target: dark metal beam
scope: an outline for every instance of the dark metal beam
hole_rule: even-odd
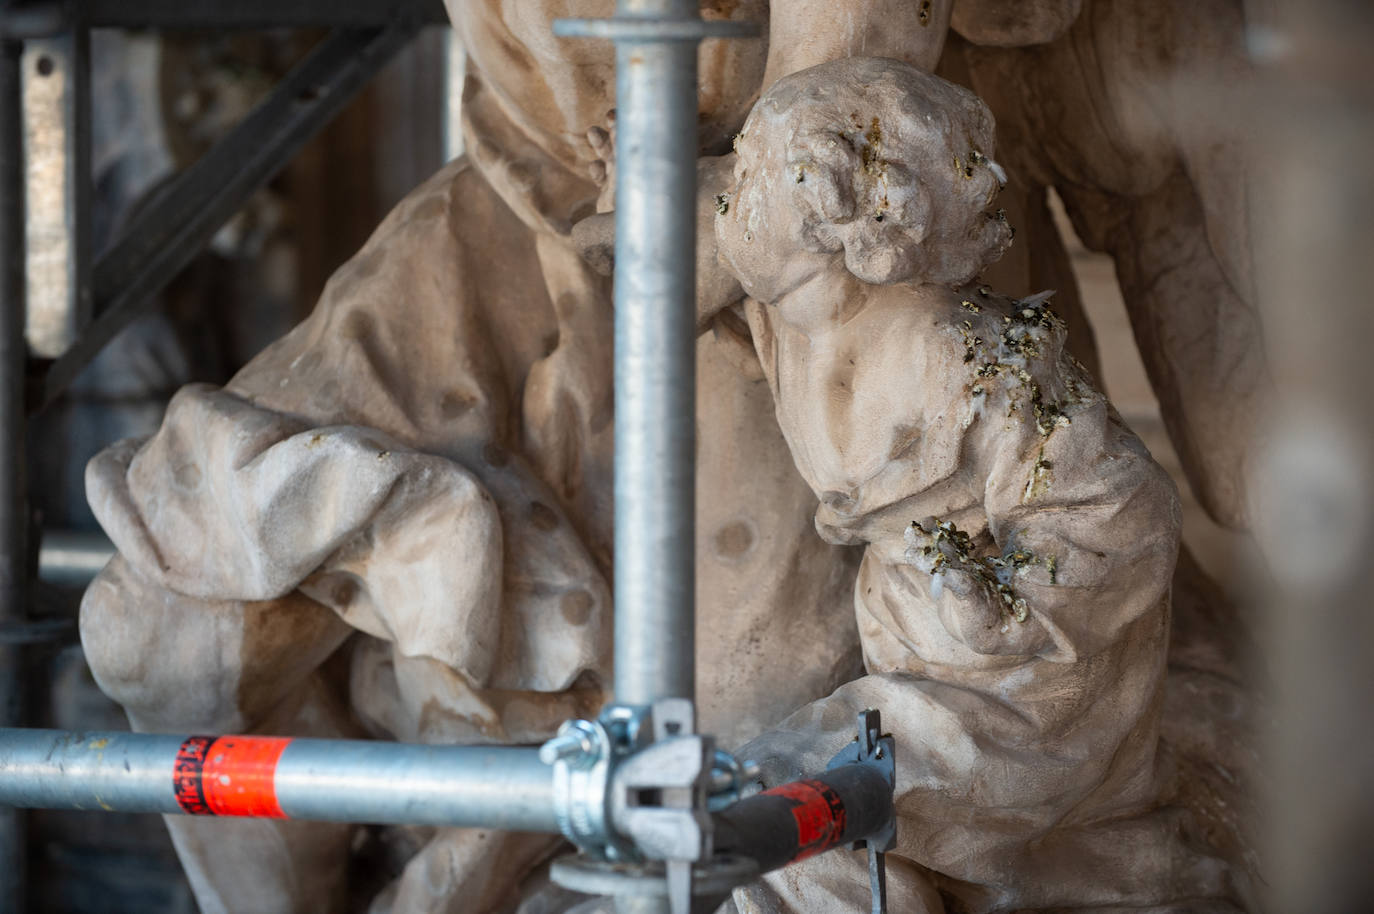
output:
[[[154,298],[209,242],[217,230],[260,188],[269,181],[314,134],[324,127],[421,28],[412,20],[373,30],[340,30],[330,35],[271,92],[235,129],[200,160],[183,172],[138,214],[119,239],[96,260],[92,281],[96,318],[75,343],[31,384],[29,405],[35,412],[49,405],[111,339],[148,308]]]
[[[0,39],[0,630],[23,626],[27,616],[28,518],[25,467],[25,432],[24,387],[27,350],[25,339],[25,177],[22,146],[21,43]],[[26,911],[26,838],[24,813],[13,809],[0,809],[0,912]],[[0,639],[0,727],[17,727],[26,725],[26,655],[21,645]]]
[[[172,29],[255,29],[279,27],[341,27],[356,28],[379,27],[400,23],[438,24],[448,22],[442,0],[82,0],[78,4],[81,22],[89,27]]]

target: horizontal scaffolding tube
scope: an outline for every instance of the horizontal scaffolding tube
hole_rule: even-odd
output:
[[[30,729],[0,729],[0,806],[200,815],[278,818],[384,824],[416,824],[555,833],[559,830],[554,814],[553,774],[534,748],[438,746],[382,742],[242,736],[187,736],[120,733],[83,733]],[[752,858],[763,873],[872,836],[891,826],[892,786],[883,770],[869,764],[850,764],[746,798],[713,815],[715,851]]]
[[[55,585],[85,588],[115,555],[115,548],[107,536],[100,532],[60,530],[45,530],[41,537],[39,555],[39,578]]]
[[[0,729],[0,806],[208,815],[247,816],[384,824],[417,824],[556,833],[552,769],[540,761],[535,748],[440,746],[381,742],[233,736],[184,736],[123,733],[79,733],[31,729]]]

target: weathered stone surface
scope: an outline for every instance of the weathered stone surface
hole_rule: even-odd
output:
[[[1007,228],[991,208],[998,184],[990,114],[970,92],[894,61],[853,58],[795,73],[768,89],[744,127],[728,211],[715,223],[721,256],[754,299],[747,308],[760,358],[778,404],[778,420],[799,469],[818,496],[817,528],[830,541],[866,547],[854,599],[868,674],[814,703],[744,749],[762,760],[769,785],[819,769],[849,739],[856,712],[878,706],[898,743],[898,855],[916,866],[902,878],[969,911],[1164,904],[1233,897],[1226,862],[1196,850],[1180,837],[1188,814],[1161,802],[1156,759],[1168,647],[1169,594],[1181,525],[1174,485],[1064,350],[1064,326],[1041,298],[1006,299],[975,280],[1010,240]],[[814,882],[786,873],[737,894],[737,905],[765,910],[864,910],[863,899],[839,902],[830,883],[862,885],[851,860],[836,854],[814,864]]]
[[[991,114],[974,97],[900,64],[852,60],[776,84],[732,155],[729,143],[764,86],[810,65],[866,53],[932,69],[944,46],[951,2],[854,1],[835,30],[833,3],[710,3],[706,15],[769,21],[769,48],[715,41],[703,50],[701,243],[698,360],[698,674],[702,725],[735,746],[817,699],[757,743],[774,777],[824,764],[862,706],[878,703],[901,741],[903,842],[893,869],[894,895],[916,910],[1129,905],[1229,895],[1225,865],[1177,843],[1184,812],[1159,805],[1167,779],[1154,763],[1165,676],[1169,585],[1179,531],[1171,485],[1070,358],[1063,325],[1022,296],[1055,267],[1053,242],[1003,271],[1014,295],[982,294],[975,278],[1011,240],[997,209]],[[97,676],[142,729],[211,729],[448,741],[533,742],[606,697],[611,547],[611,306],[605,259],[614,147],[610,45],[552,39],[548,23],[568,5],[491,2],[450,4],[473,58],[463,110],[469,159],[453,163],[405,200],[331,282],[314,314],[220,390],[184,390],[153,439],[116,447],[91,464],[91,503],[123,554],[86,596],[82,630]],[[172,833],[205,910],[324,910],[341,905],[351,828],[253,822],[232,834],[272,853],[211,854],[225,823],[177,820]],[[373,910],[503,910],[555,843],[441,831],[405,835],[395,845],[419,848]],[[1141,232],[1111,235],[1118,261],[1170,272],[1186,295],[1139,298],[1141,320],[1215,320],[1238,299],[1215,298],[1209,236],[1167,218],[1173,204],[1151,184],[1124,217]],[[1177,433],[1197,437],[1195,483],[1213,488],[1243,460],[1240,439],[1202,439],[1226,392],[1188,334],[1159,334],[1154,352]],[[1049,237],[1042,187],[1093,171],[1119,138],[1109,126],[1051,142],[1010,118],[1008,161],[1023,165],[1017,209]],[[842,853],[817,860],[739,895],[742,910],[863,910],[863,883]],[[1188,184],[1155,160],[1126,176],[1206,198],[1219,226],[1237,213],[1217,184]],[[1015,100],[1021,76],[966,52],[975,86]],[[1031,86],[1045,100],[1082,74],[1050,72]],[[1225,350],[1247,360],[1255,338],[1237,332]],[[1082,40],[1086,11],[1049,48]],[[719,240],[710,225],[734,168]],[[1212,750],[1184,726],[1189,760]],[[611,0],[596,0],[576,15],[609,15]],[[1059,130],[1045,101],[1036,122],[1036,129]],[[1185,41],[1175,32],[1144,31],[1141,41]],[[1054,11],[1026,34],[1060,30]],[[1067,163],[1050,175],[1036,155]]]
[[[1238,0],[1139,4],[1117,0],[1089,0],[1070,28],[1048,43],[1024,47],[986,47],[971,33],[969,42],[951,37],[947,57],[958,58],[969,84],[994,111],[1007,168],[1035,186],[1056,188],[1085,244],[1112,256],[1139,350],[1191,488],[1216,521],[1237,528],[1248,527],[1245,487],[1259,419],[1270,392],[1254,284],[1249,203],[1252,193],[1250,122],[1226,94],[1253,76],[1245,48],[1244,5]]]

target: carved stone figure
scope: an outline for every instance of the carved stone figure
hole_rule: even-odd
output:
[[[1245,486],[1262,407],[1271,391],[1263,350],[1252,264],[1247,116],[1226,95],[1253,75],[1245,46],[1246,6],[1237,0],[1140,4],[1120,0],[1050,3],[1015,4],[1018,16],[996,16],[993,3],[959,0],[950,42],[940,72],[974,89],[993,109],[1008,170],[1033,197],[1052,186],[1061,197],[1076,231],[1089,248],[1111,254],[1139,350],[1169,434],[1194,494],[1217,522],[1241,529],[1249,525]],[[1032,246],[1045,233],[1028,227]]]
[[[937,152],[967,204],[995,191],[990,118],[978,104],[938,83],[923,83],[967,137],[910,134],[901,114],[859,124],[871,161],[856,151],[861,187],[839,180],[855,162],[821,147],[788,194],[808,194],[809,249],[721,234],[732,271],[717,265],[710,222],[735,162],[729,143],[764,86],[810,65],[858,54],[887,55],[928,71],[937,65],[953,9],[950,0],[854,0],[837,30],[833,3],[749,0],[705,4],[704,16],[768,21],[769,48],[715,41],[702,48],[702,217],[698,437],[698,677],[702,726],[735,746],[871,669],[770,739],[772,767],[813,761],[781,751],[788,732],[837,733],[852,722],[849,704],[875,703],[909,723],[877,690],[895,687],[913,728],[904,738],[968,752],[928,763],[1018,765],[1017,739],[1048,740],[1077,720],[1080,755],[1118,749],[1117,757],[1060,759],[1059,779],[997,780],[999,811],[979,819],[954,796],[938,808],[906,784],[904,814],[925,817],[907,832],[934,846],[937,824],[991,842],[934,881],[920,868],[949,862],[909,844],[897,883],[938,911],[937,890],[976,907],[1045,860],[1009,852],[1037,830],[1058,836],[1044,854],[1079,855],[1094,818],[1157,796],[1146,775],[1155,732],[1176,521],[1167,484],[1083,378],[1057,361],[1064,330],[1035,302],[1013,313],[1008,299],[964,289],[940,333],[904,326],[915,355],[845,342],[826,309],[947,319],[949,303],[898,282],[959,283],[975,274],[1010,235],[1002,221],[956,210],[938,184],[900,171]],[[178,395],[152,440],[120,444],[93,461],[87,476],[92,507],[121,552],[83,602],[82,639],[99,684],[126,707],[136,729],[259,732],[460,742],[537,742],[563,718],[591,714],[605,697],[611,540],[611,312],[603,249],[613,151],[610,45],[553,39],[548,26],[569,4],[450,3],[450,12],[471,54],[463,121],[469,154],[414,191],[330,283],[315,313],[218,391],[191,387]],[[168,819],[168,825],[204,910],[339,910],[362,890],[346,875],[358,829],[336,824]],[[529,875],[557,849],[557,839],[462,830],[394,829],[373,835],[392,848],[399,870],[372,902],[375,911],[507,911],[539,887]],[[993,649],[1015,641],[1042,673],[1005,686],[1034,707],[1026,721],[989,698],[979,707],[939,704],[955,688],[913,687],[913,663],[954,664],[912,650],[898,598],[936,614],[950,650],[986,688],[1013,663]],[[1192,884],[1170,866],[1159,812],[1117,822],[1153,869],[1102,869],[1136,899],[1160,889],[1220,894],[1221,869],[1204,859]],[[1101,533],[1101,559],[1070,550],[1040,504],[1083,505],[1095,487],[1114,497],[1141,491]],[[827,894],[863,891],[841,856],[814,862],[740,898],[743,909],[774,894],[831,911]],[[792,362],[804,325],[855,351],[822,379]],[[1024,365],[1000,356],[978,399],[961,385],[1001,343],[1000,310],[1025,334]],[[807,296],[762,288],[782,259],[815,273]],[[814,403],[779,392],[783,374],[821,389],[851,371],[848,391]],[[1059,249],[1052,234],[1033,233],[1016,294]],[[993,413],[1013,405],[1011,438],[1047,447],[1030,457],[989,437]],[[1074,867],[1026,906],[1087,897]],[[766,130],[745,129],[744,155],[770,156]],[[985,598],[986,574],[1007,576],[1011,604]],[[1062,609],[1053,601],[1077,587],[1112,591]],[[945,557],[935,595],[922,557],[927,546]],[[729,202],[727,227],[742,215],[753,175]],[[612,0],[578,4],[577,16],[611,15]],[[966,487],[980,473],[999,484],[974,500]],[[1113,457],[1109,474],[1083,470],[1090,455]],[[945,395],[960,413],[920,414]],[[859,200],[873,219],[837,216]],[[1149,542],[1112,539],[1153,525]],[[1034,517],[1025,543],[1005,531]],[[909,92],[880,100],[901,110]],[[1060,28],[1050,15],[1032,33]]]
[[[975,911],[1190,904],[1189,910],[1223,910],[1231,888],[1223,861],[1194,853],[1182,839],[1183,811],[1159,806],[1156,753],[1167,645],[1169,590],[1180,530],[1173,485],[1064,349],[1064,326],[1041,296],[1009,300],[976,281],[1011,241],[1009,229],[992,206],[1000,181],[990,112],[969,92],[895,61],[851,58],[786,76],[765,93],[739,135],[734,180],[716,224],[720,254],[752,298],[746,309],[783,431],[801,473],[820,499],[816,527],[830,542],[866,547],[854,595],[868,674],[799,712],[744,750],[764,762],[769,785],[821,768],[849,737],[845,722],[863,707],[882,707],[898,745],[898,864],[888,870],[902,911]],[[866,911],[862,865],[852,857],[831,854],[736,895],[743,910]]]
[[[466,4],[455,12],[472,48],[517,50],[516,59],[485,63],[478,52],[463,108],[470,159],[456,162],[410,196],[330,284],[312,317],[245,368],[222,392],[193,387],[179,394],[153,440],[118,446],[92,462],[87,485],[93,508],[122,554],[89,589],[83,605],[83,642],[98,683],[125,706],[138,730],[264,732],[450,741],[539,741],[565,717],[591,714],[604,698],[610,545],[611,322],[609,282],[587,265],[568,234],[575,217],[592,213],[601,188],[589,173],[596,154],[583,136],[612,106],[595,68],[575,67],[578,80],[560,82],[560,66],[529,67],[521,48],[553,48],[572,63],[581,50],[548,34],[550,12],[513,23],[521,39],[512,43],[496,4]],[[814,498],[791,466],[745,328],[723,325],[700,340],[699,565],[701,724],[734,745],[861,670],[849,599],[857,556],[823,543],[812,530]],[[344,874],[356,829],[332,824],[177,819],[167,824],[205,910],[338,910],[350,888]],[[553,838],[429,830],[389,834],[387,840],[418,849],[376,903],[379,910],[491,910],[510,901],[522,876],[558,846]],[[706,142],[725,145],[755,94],[754,52],[735,51],[722,65],[719,101],[706,84]],[[557,105],[542,101],[549,85],[567,90]],[[570,144],[562,118],[581,117]],[[600,74],[611,74],[610,48],[603,48]]]

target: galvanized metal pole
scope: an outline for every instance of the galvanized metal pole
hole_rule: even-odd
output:
[[[554,777],[536,749],[504,746],[444,746],[257,736],[196,736],[0,728],[0,805],[40,808],[487,828],[552,833],[560,830],[554,802]],[[884,741],[887,764],[843,762],[816,776],[777,787],[713,813],[716,850],[756,861],[748,873],[765,872],[891,829],[893,772],[890,737]],[[645,877],[637,876],[636,889],[617,903],[631,911],[657,912],[667,909],[667,895],[644,892]],[[573,886],[596,892],[594,884]]]
[[[27,497],[25,473],[25,385],[27,354],[25,339],[25,250],[24,177],[20,67],[22,43],[12,40],[0,40],[0,726],[21,726],[24,722],[26,706],[26,659],[19,635],[27,614]],[[0,808],[0,913],[25,911],[27,857],[24,813],[18,810]],[[0,2],[0,15],[8,12],[13,2]]]
[[[694,698],[695,273],[697,117],[697,40],[635,42],[621,38],[616,44],[615,420],[615,699],[623,705],[647,705],[661,698]],[[699,20],[697,0],[619,0],[618,18]]]
[[[616,45],[615,356],[615,701],[619,707],[662,710],[665,701],[684,700],[689,711],[685,720],[674,720],[673,736],[694,732],[695,652],[694,576],[695,466],[695,290],[697,113],[697,52],[702,38],[750,35],[755,29],[743,23],[702,21],[696,0],[618,0],[616,17],[605,20],[558,20],[553,29],[561,36],[610,38]],[[678,851],[666,858],[663,897],[618,898],[619,911],[685,913],[693,905],[693,862],[709,851],[709,821],[701,808],[668,809],[698,844],[694,855]],[[645,895],[631,872],[602,873],[605,862],[592,855],[568,861],[556,880],[568,886],[590,871],[597,891],[623,896]]]
[[[553,774],[534,748],[414,745],[383,742],[244,736],[189,736],[122,733],[79,733],[32,729],[0,729],[0,805],[152,813],[283,818],[382,824],[438,825],[556,833],[559,829],[553,805]]]
[[[77,588],[85,588],[115,555],[114,545],[104,533],[96,531],[76,531],[55,529],[42,531],[38,549],[38,576],[41,580],[61,586]]]

